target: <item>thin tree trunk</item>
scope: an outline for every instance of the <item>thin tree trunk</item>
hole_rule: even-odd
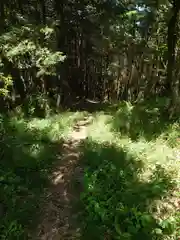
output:
[[[177,29],[178,17],[180,9],[180,1],[178,0],[174,0],[173,3],[172,12],[172,16],[169,21],[168,26],[168,37],[167,41],[168,45],[168,58],[167,73],[166,90],[167,95],[170,96],[168,95],[172,96],[173,94],[173,89],[172,89],[174,77],[175,61],[176,57],[175,54],[177,39]]]
[[[3,8],[5,8],[4,4],[5,5],[3,1],[4,0],[1,0],[0,3],[0,30],[4,30],[5,16],[5,9]]]
[[[45,1],[43,0],[40,1],[41,7],[42,21],[42,22],[45,26],[46,22],[46,10]]]
[[[169,21],[168,28],[168,41],[167,39],[168,47],[168,55],[167,74],[166,88],[165,90],[166,96],[170,96],[171,98],[169,109],[170,117],[172,117],[177,110],[177,106],[179,108],[179,82],[177,78],[176,80],[175,72],[176,52],[177,37],[178,29],[178,20],[180,8],[180,1],[178,0],[173,0],[172,15],[172,16]]]

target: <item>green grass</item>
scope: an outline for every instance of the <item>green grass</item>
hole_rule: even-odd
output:
[[[178,118],[173,121],[168,119],[164,110],[166,103],[163,99],[157,102],[151,101],[134,105],[125,102],[109,106],[100,111],[92,113],[94,120],[87,128],[88,137],[82,144],[82,165],[85,166],[84,187],[80,200],[81,209],[79,217],[82,224],[82,239],[86,240],[90,239],[99,240],[109,239],[132,240],[179,240],[180,234],[180,216],[179,212],[180,204],[180,126]],[[27,234],[36,227],[39,215],[40,206],[50,182],[52,170],[57,160],[61,158],[61,143],[71,132],[75,123],[88,113],[86,112],[66,112],[61,114],[50,116],[46,118],[41,118],[1,117],[0,124],[1,128],[0,133],[1,140],[0,151],[1,156],[0,179],[0,202],[4,208],[0,220],[0,239],[31,239]]]
[[[84,113],[74,113],[68,112],[62,114],[52,116],[45,119],[32,118],[28,119],[18,118],[14,117],[10,118],[5,117],[1,117],[0,126],[1,143],[0,148],[1,159],[0,176],[0,202],[3,209],[0,218],[0,239],[14,240],[17,239],[28,239],[28,233],[30,229],[36,226],[38,217],[39,208],[47,188],[50,182],[49,178],[54,165],[61,156],[61,143],[68,135],[72,130],[73,124],[83,117]]]
[[[173,240],[178,240],[180,236],[180,215],[178,211],[180,207],[180,203],[179,199],[180,193],[180,141],[179,143],[180,126],[178,120],[171,122],[164,116],[162,109],[163,104],[158,102],[153,104],[143,103],[133,106],[128,103],[123,103],[116,106],[111,111],[97,112],[94,115],[94,121],[88,128],[88,138],[82,149],[83,153],[82,162],[86,168],[86,172],[84,180],[85,189],[82,195],[83,213],[80,220],[84,222],[83,227],[83,239],[127,239],[131,240],[149,239],[164,240],[168,239]]]

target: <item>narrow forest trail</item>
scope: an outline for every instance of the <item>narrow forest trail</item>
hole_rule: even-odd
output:
[[[73,209],[74,204],[78,202],[83,185],[82,181],[83,173],[83,169],[78,162],[79,162],[81,152],[80,151],[80,147],[85,139],[87,138],[87,126],[91,121],[92,119],[89,115],[75,125],[73,130],[70,134],[67,140],[63,143],[62,148],[62,157],[58,162],[54,171],[53,172],[51,182],[52,180],[52,185],[48,192],[44,207],[42,209],[42,214],[41,221],[38,227],[38,232],[36,235],[35,239],[42,240],[63,240],[80,239],[80,225],[77,221],[77,216],[78,212]]]

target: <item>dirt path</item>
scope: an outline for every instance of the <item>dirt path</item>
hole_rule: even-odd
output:
[[[82,190],[82,185],[83,169],[78,165],[78,161],[80,157],[80,153],[79,148],[82,143],[87,137],[87,125],[93,120],[89,117],[87,117],[82,120],[78,122],[75,126],[73,131],[63,145],[63,152],[62,157],[59,161],[56,168],[53,173],[52,180],[52,186],[48,192],[46,203],[42,210],[42,220],[38,228],[38,233],[34,239],[41,240],[63,240],[80,239],[80,230],[79,225],[77,219],[77,212],[73,211],[72,207],[79,197]]]

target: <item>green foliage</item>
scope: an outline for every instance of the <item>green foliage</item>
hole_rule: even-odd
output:
[[[8,89],[11,85],[12,87],[12,78],[9,74],[8,76],[4,76],[3,72],[1,75],[0,73],[0,81],[3,86],[3,87],[0,88],[0,95],[5,96],[7,96],[9,92],[9,89]]]
[[[177,240],[179,236],[179,214],[177,214],[179,203],[178,197],[180,173],[179,156],[179,141],[176,140],[179,133],[179,124],[176,119],[176,123],[171,122],[163,114],[167,99],[160,99],[132,105],[128,102],[124,102],[94,114],[94,120],[91,126],[88,127],[88,139],[82,147],[83,156],[82,163],[85,167],[84,186],[84,190],[81,196],[81,200],[83,205],[83,213],[81,216],[80,221],[84,222],[83,227],[83,239],[103,239],[106,237],[109,239],[125,239],[132,240],[146,239],[167,240],[172,239]],[[156,127],[157,123],[162,128]],[[148,130],[149,125],[152,129]],[[176,206],[173,203],[178,202]]]
[[[38,94],[33,94],[27,97],[22,106],[21,107],[20,112],[24,114],[24,116],[29,117],[33,117],[31,116],[38,117],[42,118],[47,116],[54,112],[50,102],[50,99],[44,94],[36,93]]]
[[[82,118],[82,115],[77,113],[64,113],[64,114],[53,116],[46,119],[42,119],[32,118],[28,120],[21,118],[14,117],[8,118],[1,115],[0,126],[0,139],[1,143],[0,148],[1,165],[0,172],[0,239],[29,239],[28,232],[37,227],[41,203],[44,201],[46,190],[50,183],[50,176],[55,164],[57,160],[61,158],[61,154],[60,149],[62,140],[66,139],[74,124],[77,120]]]
[[[56,69],[55,67],[57,63],[62,62],[63,62],[65,58],[62,54],[62,52],[60,52],[52,53],[49,49],[45,48],[43,48],[38,51],[37,52],[37,56],[38,56],[36,61],[36,65],[39,69],[39,71],[37,73],[37,77],[40,77],[46,75],[56,75]]]
[[[1,95],[9,95],[9,101],[12,101],[12,94],[13,96],[13,106],[16,105],[17,93],[20,94],[21,101],[20,104],[22,103],[22,98],[26,114],[34,115],[36,113],[41,116],[45,116],[47,112],[50,112],[50,105],[45,86],[45,81],[51,81],[50,76],[57,76],[57,65],[65,60],[65,57],[62,52],[56,50],[52,43],[55,41],[55,32],[53,28],[46,26],[36,25],[31,24],[19,25],[15,24],[5,30],[7,31],[0,35],[0,74],[1,82],[2,82],[0,91]]]
[[[120,130],[121,134],[127,135],[133,140],[135,140],[141,137],[143,137],[147,139],[147,140],[151,140],[152,138],[156,138],[159,134],[166,130],[168,126],[167,125],[168,116],[165,113],[165,109],[167,105],[166,100],[162,99],[157,99],[157,102],[150,101],[146,101],[133,105],[130,103],[125,102],[120,104],[116,113],[115,114],[112,128],[116,131]]]
[[[84,238],[89,240],[88,236],[94,227],[94,239],[103,239],[107,232],[111,235],[113,239],[160,239],[165,234],[172,234],[176,227],[174,223],[167,219],[167,225],[165,225],[165,221],[159,223],[150,211],[149,208],[150,203],[157,199],[161,199],[167,195],[169,190],[173,187],[171,180],[171,176],[161,167],[156,167],[146,182],[140,181],[140,174],[143,170],[143,162],[137,160],[129,153],[119,147],[112,146],[107,143],[103,145],[91,142],[86,142],[86,145],[83,158],[88,167],[86,172],[85,181],[85,190],[82,196],[82,201],[85,207],[85,215],[86,221]]]
[[[61,52],[53,52],[47,44],[49,39],[54,31],[52,28],[47,27],[43,28],[31,26],[32,25],[23,26],[18,28],[12,28],[9,32],[2,35],[0,37],[1,48],[0,49],[6,59],[19,69],[37,69],[36,77],[40,77],[46,75],[50,75],[55,74],[55,67],[57,63],[64,61],[65,57]]]

